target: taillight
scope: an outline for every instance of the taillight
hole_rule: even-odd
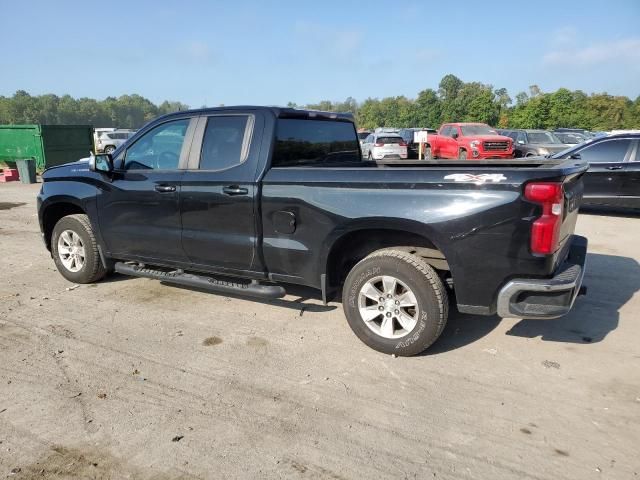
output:
[[[384,143],[375,143],[374,146],[377,147],[383,147],[384,145]]]
[[[400,145],[398,146],[403,147],[407,147],[407,143],[403,142],[402,142],[398,144]]]
[[[525,186],[525,199],[542,205],[542,216],[535,220],[532,226],[531,233],[531,252],[537,254],[550,254],[554,252],[558,244],[560,228],[562,221],[563,199],[564,201],[563,188],[562,183],[546,182],[534,182]]]

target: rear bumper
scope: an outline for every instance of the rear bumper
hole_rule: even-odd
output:
[[[534,319],[550,319],[559,317],[569,312],[580,290],[584,275],[588,240],[584,237],[573,235],[567,258],[559,267],[552,278],[544,279],[512,279],[499,291],[497,303],[497,314],[502,317]]]

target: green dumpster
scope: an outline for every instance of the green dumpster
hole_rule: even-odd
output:
[[[17,159],[16,162],[20,180],[23,183],[31,184],[36,183],[37,179],[36,174],[36,163],[35,159]]]
[[[30,125],[0,125],[0,163],[4,163],[14,169],[17,160],[28,158],[35,159],[37,170],[43,170],[49,167],[75,161],[89,156],[89,152],[93,150],[93,128],[89,125],[49,125],[34,124]]]

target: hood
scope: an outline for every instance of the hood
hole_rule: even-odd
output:
[[[89,171],[89,156],[76,161],[54,166],[48,168],[43,172],[42,177],[45,180],[49,178],[64,176],[73,176],[86,175]]]
[[[567,149],[569,145],[553,143],[549,144],[529,144],[532,146],[536,148],[543,148],[548,150],[549,152],[554,153]]]

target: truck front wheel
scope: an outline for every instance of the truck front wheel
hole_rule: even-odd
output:
[[[355,265],[348,275],[343,288],[343,308],[350,327],[359,338],[368,346],[380,352],[402,356],[409,356],[418,354],[434,343],[443,331],[448,315],[448,297],[444,285],[432,267],[419,257],[404,251],[391,249],[383,249],[373,253]]]
[[[105,276],[106,272],[99,255],[97,242],[87,215],[81,214],[76,214],[62,217],[56,224],[53,230],[51,241],[53,259],[59,272],[68,280],[75,283],[83,284],[96,282]]]

